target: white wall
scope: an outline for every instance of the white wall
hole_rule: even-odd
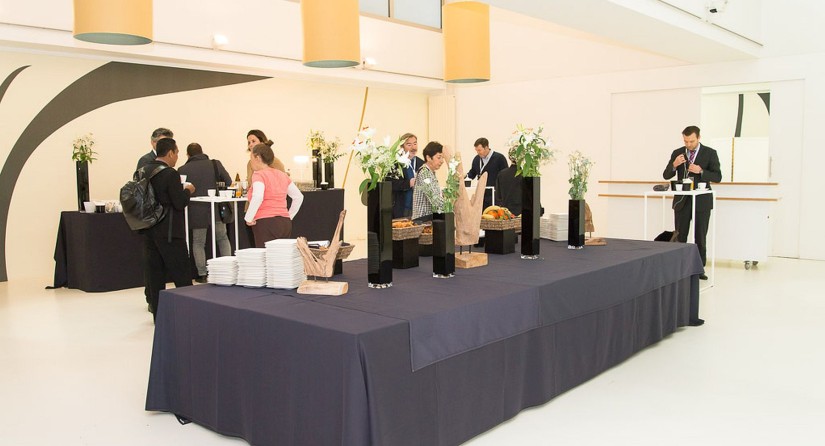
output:
[[[682,145],[681,130],[688,125],[698,125],[701,112],[701,101],[695,88],[676,89],[620,93],[612,94],[611,126],[612,130],[611,144],[610,177],[616,179],[662,179],[662,174],[671,152]],[[674,126],[674,122],[684,122],[682,126]],[[639,156],[644,153],[657,154],[653,156]],[[668,113],[661,112],[668,109]]]
[[[825,53],[763,60],[645,70],[566,79],[553,79],[456,90],[459,117],[457,123],[458,142],[462,147],[475,136],[487,136],[496,148],[501,146],[516,123],[532,124],[544,122],[557,146],[566,151],[579,149],[595,158],[597,162],[588,194],[599,234],[610,235],[611,221],[604,198],[595,198],[596,194],[607,191],[595,182],[599,180],[658,180],[669,152],[681,145],[680,131],[688,124],[700,121],[701,87],[747,83],[772,82],[771,141],[779,145],[772,151],[774,179],[782,186],[773,235],[774,247],[772,254],[825,260],[825,240],[817,236],[817,227],[825,217],[815,184],[819,168],[814,161],[820,150],[816,129],[825,118]],[[633,138],[639,144],[628,144],[627,135],[615,140],[612,134],[611,99],[632,92],[648,92],[653,96],[649,102],[658,108],[625,117],[628,123],[640,118],[635,125],[641,131]],[[543,170],[543,204],[552,211],[565,208],[567,174],[563,160]],[[651,167],[647,173],[623,167],[629,162]],[[799,234],[787,230],[798,214]],[[804,81],[804,93],[794,81]]]

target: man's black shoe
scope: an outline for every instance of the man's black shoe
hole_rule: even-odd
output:
[[[195,282],[203,284],[203,283],[207,283],[207,276],[203,275],[205,276],[199,276],[194,279],[195,281]]]
[[[708,276],[704,274],[701,274],[699,277],[700,280],[708,280]]]
[[[688,325],[691,326],[700,326],[704,324],[706,322],[702,319],[697,319],[692,319],[690,320]]]

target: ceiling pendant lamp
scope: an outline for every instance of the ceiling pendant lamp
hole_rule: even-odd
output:
[[[356,66],[361,63],[360,52],[359,4],[358,0],[300,0],[303,29],[303,64],[310,67],[327,68],[332,68]]]
[[[443,5],[443,32],[445,61],[444,62],[444,81],[452,83],[472,83],[490,81],[490,46],[489,5],[473,1],[461,1]]]
[[[75,38],[86,42],[115,45],[139,45],[151,43],[153,39],[153,0],[74,0],[74,29],[73,34]]]

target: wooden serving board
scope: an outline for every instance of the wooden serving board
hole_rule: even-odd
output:
[[[455,255],[455,266],[458,268],[466,269],[484,266],[488,265],[488,255],[485,253],[460,253]]]

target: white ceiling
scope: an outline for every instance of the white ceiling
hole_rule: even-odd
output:
[[[825,52],[825,2],[820,0],[478,0],[494,6],[605,38],[617,43],[690,63],[709,63],[817,53]],[[707,13],[707,5],[724,4],[724,9],[715,14]]]

